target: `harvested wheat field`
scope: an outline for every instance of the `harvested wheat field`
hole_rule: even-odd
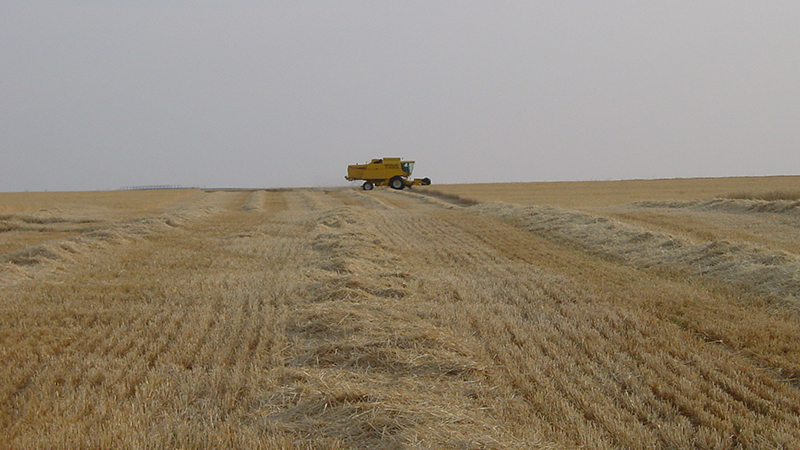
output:
[[[589,207],[627,204],[639,201],[707,200],[718,196],[747,198],[753,195],[775,200],[783,198],[796,199],[800,196],[800,176],[775,176],[771,177],[747,177],[601,181],[575,182],[547,182],[472,184],[421,186],[419,190],[434,191],[457,199],[462,197],[468,201],[501,201],[524,205],[545,205],[565,207]]]
[[[151,192],[0,194],[0,448],[88,448],[441,449],[662,449],[695,448],[734,449],[800,448],[800,202],[730,194],[780,191],[765,178],[764,183],[726,184],[723,191],[665,198],[634,192],[627,203],[599,198],[569,205],[569,192],[558,192],[562,202],[513,201],[490,190],[530,189],[530,185],[490,186],[467,199],[466,191],[411,190],[305,189],[206,192],[197,190]]]

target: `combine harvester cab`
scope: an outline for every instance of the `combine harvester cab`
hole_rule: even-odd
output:
[[[401,158],[387,157],[389,158],[373,159],[369,162],[365,164],[349,165],[347,174],[345,177],[348,181],[365,180],[361,187],[365,190],[371,190],[376,186],[388,186],[394,189],[400,190],[415,185],[431,185],[431,178],[415,179],[409,179],[412,173],[415,161],[401,161]]]

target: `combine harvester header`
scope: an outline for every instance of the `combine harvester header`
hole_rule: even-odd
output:
[[[431,178],[415,179],[409,179],[412,173],[415,161],[401,161],[401,158],[393,157],[386,157],[381,159],[373,159],[369,162],[365,164],[349,165],[347,173],[345,177],[348,181],[365,180],[361,187],[365,190],[371,190],[376,186],[388,186],[394,189],[400,190],[415,185],[431,185]]]

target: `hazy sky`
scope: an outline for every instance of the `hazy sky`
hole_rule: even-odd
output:
[[[0,191],[93,190],[139,185],[172,184],[211,187],[346,186],[345,166],[385,155],[417,160],[415,175],[441,183],[618,179],[800,174],[800,3],[796,1],[607,1],[226,1],[0,0]]]

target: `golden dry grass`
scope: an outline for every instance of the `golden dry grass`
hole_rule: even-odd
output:
[[[195,189],[176,189],[172,190],[143,190],[109,191],[63,192],[32,192],[0,193],[0,214],[20,213],[41,210],[91,210],[102,209],[111,213],[132,215],[162,211],[176,203],[199,195],[202,191]]]
[[[57,239],[64,239],[118,224],[148,217],[175,209],[202,196],[202,191],[192,189],[158,191],[150,190],[79,192],[15,193],[0,193],[0,256],[28,248],[36,244]]]
[[[6,448],[384,448],[520,449],[525,448],[800,448],[800,290],[796,204],[785,201],[734,200],[652,201],[617,205],[597,198],[581,210],[500,202],[463,206],[415,190],[409,191],[342,189],[196,193],[183,199],[150,197],[151,213],[118,220],[115,211],[96,228],[45,241],[24,237],[39,230],[9,231],[34,244],[27,253],[5,253],[0,266],[0,440]],[[87,217],[95,217],[98,206],[86,205]]]
[[[777,192],[797,192],[800,187],[800,176],[776,176],[766,177],[705,178],[681,179],[600,181],[578,182],[549,182],[470,184],[421,186],[417,189],[423,192],[429,191],[440,192],[482,202],[495,201],[525,205],[544,205],[574,208],[620,205],[641,201],[696,200],[733,196],[755,197]]]

